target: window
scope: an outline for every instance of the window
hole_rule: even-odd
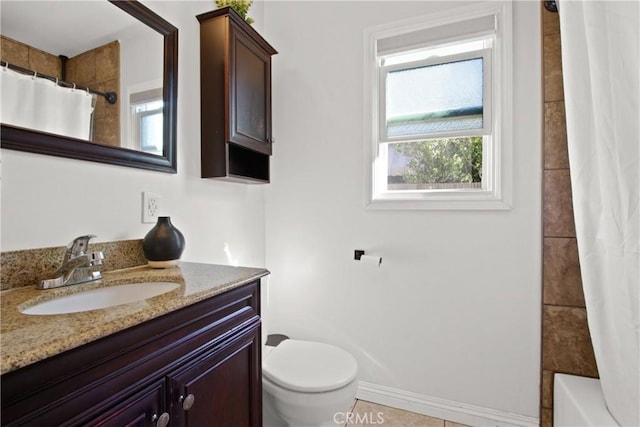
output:
[[[135,145],[134,148],[148,153],[154,154],[163,155],[163,100],[162,87],[138,92],[130,94],[130,106],[131,138]]]
[[[370,208],[441,209],[510,209],[510,203],[511,94],[510,37],[510,4],[506,2],[489,2],[469,7],[456,9],[400,24],[371,29],[367,32],[366,85],[366,122],[367,161],[370,174],[367,201]]]

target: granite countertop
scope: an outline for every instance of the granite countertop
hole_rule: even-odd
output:
[[[269,274],[267,269],[192,263],[183,262],[177,267],[166,269],[154,269],[144,266],[106,272],[103,279],[95,282],[46,290],[38,290],[31,286],[12,289],[0,292],[1,307],[0,346],[0,373],[4,374],[149,320],[248,283]],[[59,315],[25,315],[19,311],[40,302],[61,296],[96,288],[126,283],[152,282],[163,281],[180,283],[180,287],[167,293],[144,300],[103,309]]]

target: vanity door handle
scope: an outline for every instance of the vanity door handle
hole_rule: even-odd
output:
[[[179,397],[179,401],[182,405],[182,407],[184,411],[188,411],[193,405],[195,401],[195,397],[193,394],[188,394],[185,398],[184,394]]]
[[[156,414],[153,415],[151,419],[152,422],[156,422],[156,427],[166,427],[169,423],[170,419],[170,415],[166,412],[164,413],[163,413],[159,416]]]

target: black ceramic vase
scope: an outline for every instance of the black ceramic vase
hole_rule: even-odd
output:
[[[148,261],[149,266],[155,268],[165,268],[172,267],[178,264],[178,261],[184,249],[185,241],[183,234],[171,223],[170,217],[158,217],[157,223],[147,234],[143,240],[143,252]]]

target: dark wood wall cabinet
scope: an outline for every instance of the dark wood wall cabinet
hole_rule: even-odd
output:
[[[244,182],[269,182],[269,161],[272,150],[271,107],[271,56],[278,52],[266,41],[230,7],[226,7],[196,16],[200,23],[201,105],[201,177],[206,178],[220,178]]]
[[[262,403],[259,280],[251,283],[45,360],[2,375],[2,426],[192,426],[262,426]]]

